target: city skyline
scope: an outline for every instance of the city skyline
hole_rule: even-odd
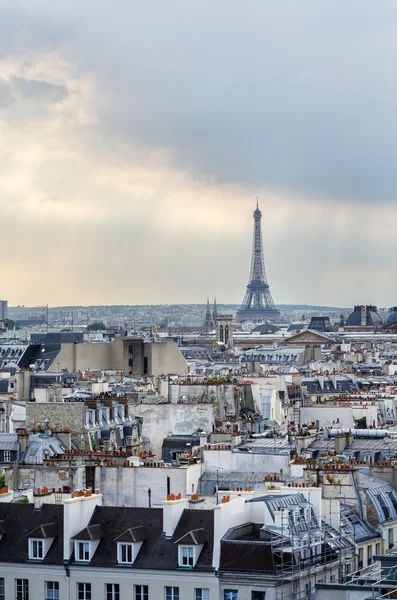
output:
[[[389,3],[330,2],[278,3],[253,0],[241,7],[222,1],[187,6],[181,2],[143,6],[137,2],[120,1],[115,12],[108,2],[60,3],[55,7],[48,0],[22,1],[17,4],[6,2],[0,6],[0,96],[2,253],[0,263],[10,306],[44,303],[55,305],[195,303],[215,294],[220,303],[240,304],[246,287],[251,255],[252,213],[257,195],[263,216],[264,257],[275,305],[291,303],[348,306],[359,303],[393,307],[397,302],[394,272],[397,179],[394,172],[395,138],[393,129],[397,55],[393,24],[397,17],[397,8]]]

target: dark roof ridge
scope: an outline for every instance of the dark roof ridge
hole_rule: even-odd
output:
[[[205,539],[204,533],[205,534],[204,528],[200,527],[202,528],[197,528],[193,530],[188,531],[188,532],[173,543],[177,544],[181,542],[181,541],[190,536],[194,544],[197,545],[204,543]],[[198,533],[202,533],[202,535],[197,535]]]
[[[127,529],[115,538],[112,540],[115,541],[119,540],[126,541],[130,538],[134,543],[143,542],[147,537],[145,529],[142,525],[138,525]],[[140,536],[139,534],[140,531]]]
[[[32,534],[39,530],[43,538],[52,537],[54,537],[52,535],[48,536],[48,531],[47,533],[46,528],[50,528],[50,531],[52,534],[54,526],[56,526],[56,522],[50,522],[52,523],[48,523],[42,524],[37,527],[24,536],[27,537],[33,537]]]

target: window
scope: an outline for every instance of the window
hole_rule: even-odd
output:
[[[91,600],[91,584],[89,583],[78,583],[77,586],[77,600]]]
[[[238,591],[236,590],[225,590],[224,593],[224,600],[238,600]]]
[[[359,554],[358,567],[359,569],[363,567],[363,547],[359,548]]]
[[[124,564],[132,564],[133,562],[133,551],[132,544],[123,543],[119,543],[118,546],[118,562]]]
[[[32,559],[37,559],[35,560],[42,559],[44,556],[44,547],[43,540],[37,540],[31,539],[33,540],[29,540],[30,547],[29,558]]]
[[[179,587],[175,587],[167,586],[165,588],[165,600],[179,600]]]
[[[367,548],[367,563],[369,566],[372,562],[372,545],[369,545]]]
[[[135,585],[135,593],[134,600],[149,600],[149,596],[148,587],[147,585]]]
[[[393,547],[394,543],[394,541],[393,528],[389,528],[388,533],[388,535],[389,549]]]
[[[210,600],[210,598],[209,589],[197,588],[195,590],[195,600]]]
[[[185,548],[183,545],[180,549],[180,566],[193,566],[194,562],[194,554],[193,547],[190,547],[186,546]]]
[[[8,450],[4,451],[4,462],[10,462],[11,460],[11,451],[6,451]]]
[[[16,588],[16,600],[29,600],[29,581],[26,579],[17,579],[15,580]]]
[[[265,594],[267,593],[260,591],[252,591],[251,594],[251,600],[265,600]]]
[[[4,578],[0,578],[0,600],[5,600],[5,580]]]
[[[59,582],[48,581],[46,582],[45,583],[45,600],[59,600]]]
[[[376,555],[380,555],[381,549],[381,545],[380,543],[376,543],[376,549],[375,551]]]
[[[90,559],[90,546],[88,542],[77,542],[76,546],[77,548],[77,560],[80,561],[89,561]]]
[[[105,584],[106,593],[105,596],[105,600],[120,600],[120,591],[119,584]]]

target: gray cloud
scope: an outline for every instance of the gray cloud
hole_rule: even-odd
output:
[[[48,102],[59,102],[66,98],[68,95],[67,87],[63,85],[56,85],[46,81],[29,79],[18,77],[11,77],[11,85],[15,91],[25,98],[39,100],[44,100]]]
[[[0,79],[0,108],[4,108],[9,106],[13,104],[14,100],[14,98],[12,93],[8,82],[4,79]]]
[[[397,44],[393,25],[397,18],[397,5],[384,0],[378,2],[315,0],[275,2],[254,0],[241,4],[224,0],[189,3],[177,0],[172,3],[121,0],[115,8],[105,1],[68,2],[52,12],[50,0],[36,0],[33,11],[26,0],[17,13],[6,13],[7,30],[22,22],[26,25],[18,37],[26,44],[56,44],[82,69],[95,74],[103,86],[113,91],[113,103],[97,98],[102,130],[108,136],[116,135],[148,147],[163,147],[171,151],[174,164],[202,177],[222,182],[236,182],[253,188],[264,187],[287,189],[325,198],[334,196],[363,201],[389,201],[395,198],[397,187],[394,160],[397,150],[396,122],[394,116],[397,87]]]
[[[187,3],[176,1],[171,4],[155,3],[121,2],[113,13],[105,1],[96,12],[95,27],[90,27],[86,20],[93,5],[86,6],[83,26],[67,50],[89,70],[95,71],[103,86],[112,87],[118,107],[99,103],[103,127],[109,136],[117,134],[144,145],[170,149],[176,165],[220,182],[236,182],[253,188],[264,187],[287,189],[325,198],[334,196],[363,201],[389,201],[394,199],[397,189],[394,161],[397,143],[394,109],[397,92],[397,45],[392,24],[397,20],[397,6],[385,1],[374,2],[304,1],[230,3],[225,0],[216,2]]]

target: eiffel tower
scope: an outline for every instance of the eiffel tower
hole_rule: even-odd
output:
[[[262,214],[258,207],[258,199],[256,209],[253,214],[254,220],[254,226],[253,245],[250,276],[245,297],[236,317],[238,322],[250,321],[254,323],[262,323],[267,320],[273,320],[279,317],[280,313],[274,304],[267,281],[265,268],[263,251],[261,222]]]

